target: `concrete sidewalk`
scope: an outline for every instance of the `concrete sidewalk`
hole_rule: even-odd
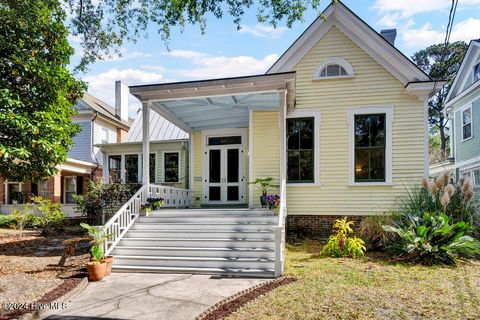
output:
[[[214,304],[235,293],[260,283],[268,281],[268,279],[226,278],[208,275],[176,274],[121,273],[115,273],[99,282],[90,283],[85,289],[69,301],[65,310],[50,311],[47,315],[43,315],[43,319],[77,319],[81,317],[85,319],[93,318],[98,319],[135,319],[180,320],[193,319]]]

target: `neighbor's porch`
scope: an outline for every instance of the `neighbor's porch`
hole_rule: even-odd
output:
[[[257,178],[273,177],[275,185],[285,179],[286,156],[285,147],[285,117],[288,106],[293,107],[295,73],[284,73],[267,75],[163,84],[134,86],[130,87],[130,92],[142,101],[142,154],[150,154],[152,146],[150,139],[151,127],[157,125],[152,119],[152,115],[158,114],[188,133],[188,154],[186,187],[193,191],[193,202],[195,207],[260,207],[260,191],[249,183]],[[151,180],[149,176],[151,162],[146,158],[142,159],[142,184],[148,184]],[[271,193],[279,193],[277,189]]]

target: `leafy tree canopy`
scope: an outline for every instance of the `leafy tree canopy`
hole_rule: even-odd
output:
[[[257,20],[275,26],[282,21],[290,28],[294,22],[303,20],[303,13],[309,8],[318,9],[321,0],[299,0],[295,1],[283,0],[175,0],[168,1],[149,0],[60,0],[71,16],[70,28],[73,35],[81,38],[81,43],[84,53],[77,70],[85,70],[87,65],[110,54],[112,50],[118,54],[118,48],[126,41],[134,41],[141,36],[147,36],[146,30],[150,24],[156,27],[163,41],[168,42],[172,27],[179,27],[182,31],[187,23],[199,25],[201,32],[205,32],[208,17],[221,18],[226,12],[232,17],[235,25],[240,28],[241,19],[246,11],[253,8],[257,10]]]
[[[438,132],[440,137],[439,154],[432,162],[440,161],[446,159],[446,154],[448,134],[448,120],[444,114],[444,103],[454,79],[462,62],[464,56],[468,47],[466,43],[462,41],[458,41],[447,45],[441,44],[432,45],[423,50],[416,52],[412,57],[413,61],[425,72],[431,76],[434,80],[445,80],[446,84],[440,89],[440,91],[429,100],[429,122],[430,126],[435,128],[434,132]]]
[[[56,165],[65,161],[74,136],[80,129],[72,123],[71,118],[75,111],[72,107],[81,96],[85,87],[83,83],[74,79],[67,68],[73,51],[67,40],[68,31],[64,24],[66,16],[58,0],[0,0],[0,175],[11,181],[38,181],[54,174]]]

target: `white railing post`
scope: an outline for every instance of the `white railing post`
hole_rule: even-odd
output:
[[[286,182],[282,178],[280,188],[280,205],[278,217],[278,225],[273,227],[275,243],[275,258],[274,262],[275,270],[275,277],[279,277],[283,274],[284,268],[284,259],[285,241],[286,231],[285,233],[286,223],[285,224],[287,210],[286,205]]]

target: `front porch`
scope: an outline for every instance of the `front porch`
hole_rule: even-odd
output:
[[[142,154],[149,154],[151,150],[152,127],[157,125],[152,119],[157,113],[188,134],[188,159],[186,167],[187,175],[185,187],[193,191],[193,207],[242,207],[256,208],[261,206],[259,199],[260,193],[251,182],[258,178],[273,177],[273,183],[278,185],[285,180],[286,169],[285,132],[285,118],[287,109],[293,107],[294,73],[277,74],[152,85],[132,86],[129,91],[142,101]],[[143,172],[141,181],[144,185],[149,182],[148,172],[150,163],[144,158],[142,162]],[[277,189],[270,193],[278,193]]]

